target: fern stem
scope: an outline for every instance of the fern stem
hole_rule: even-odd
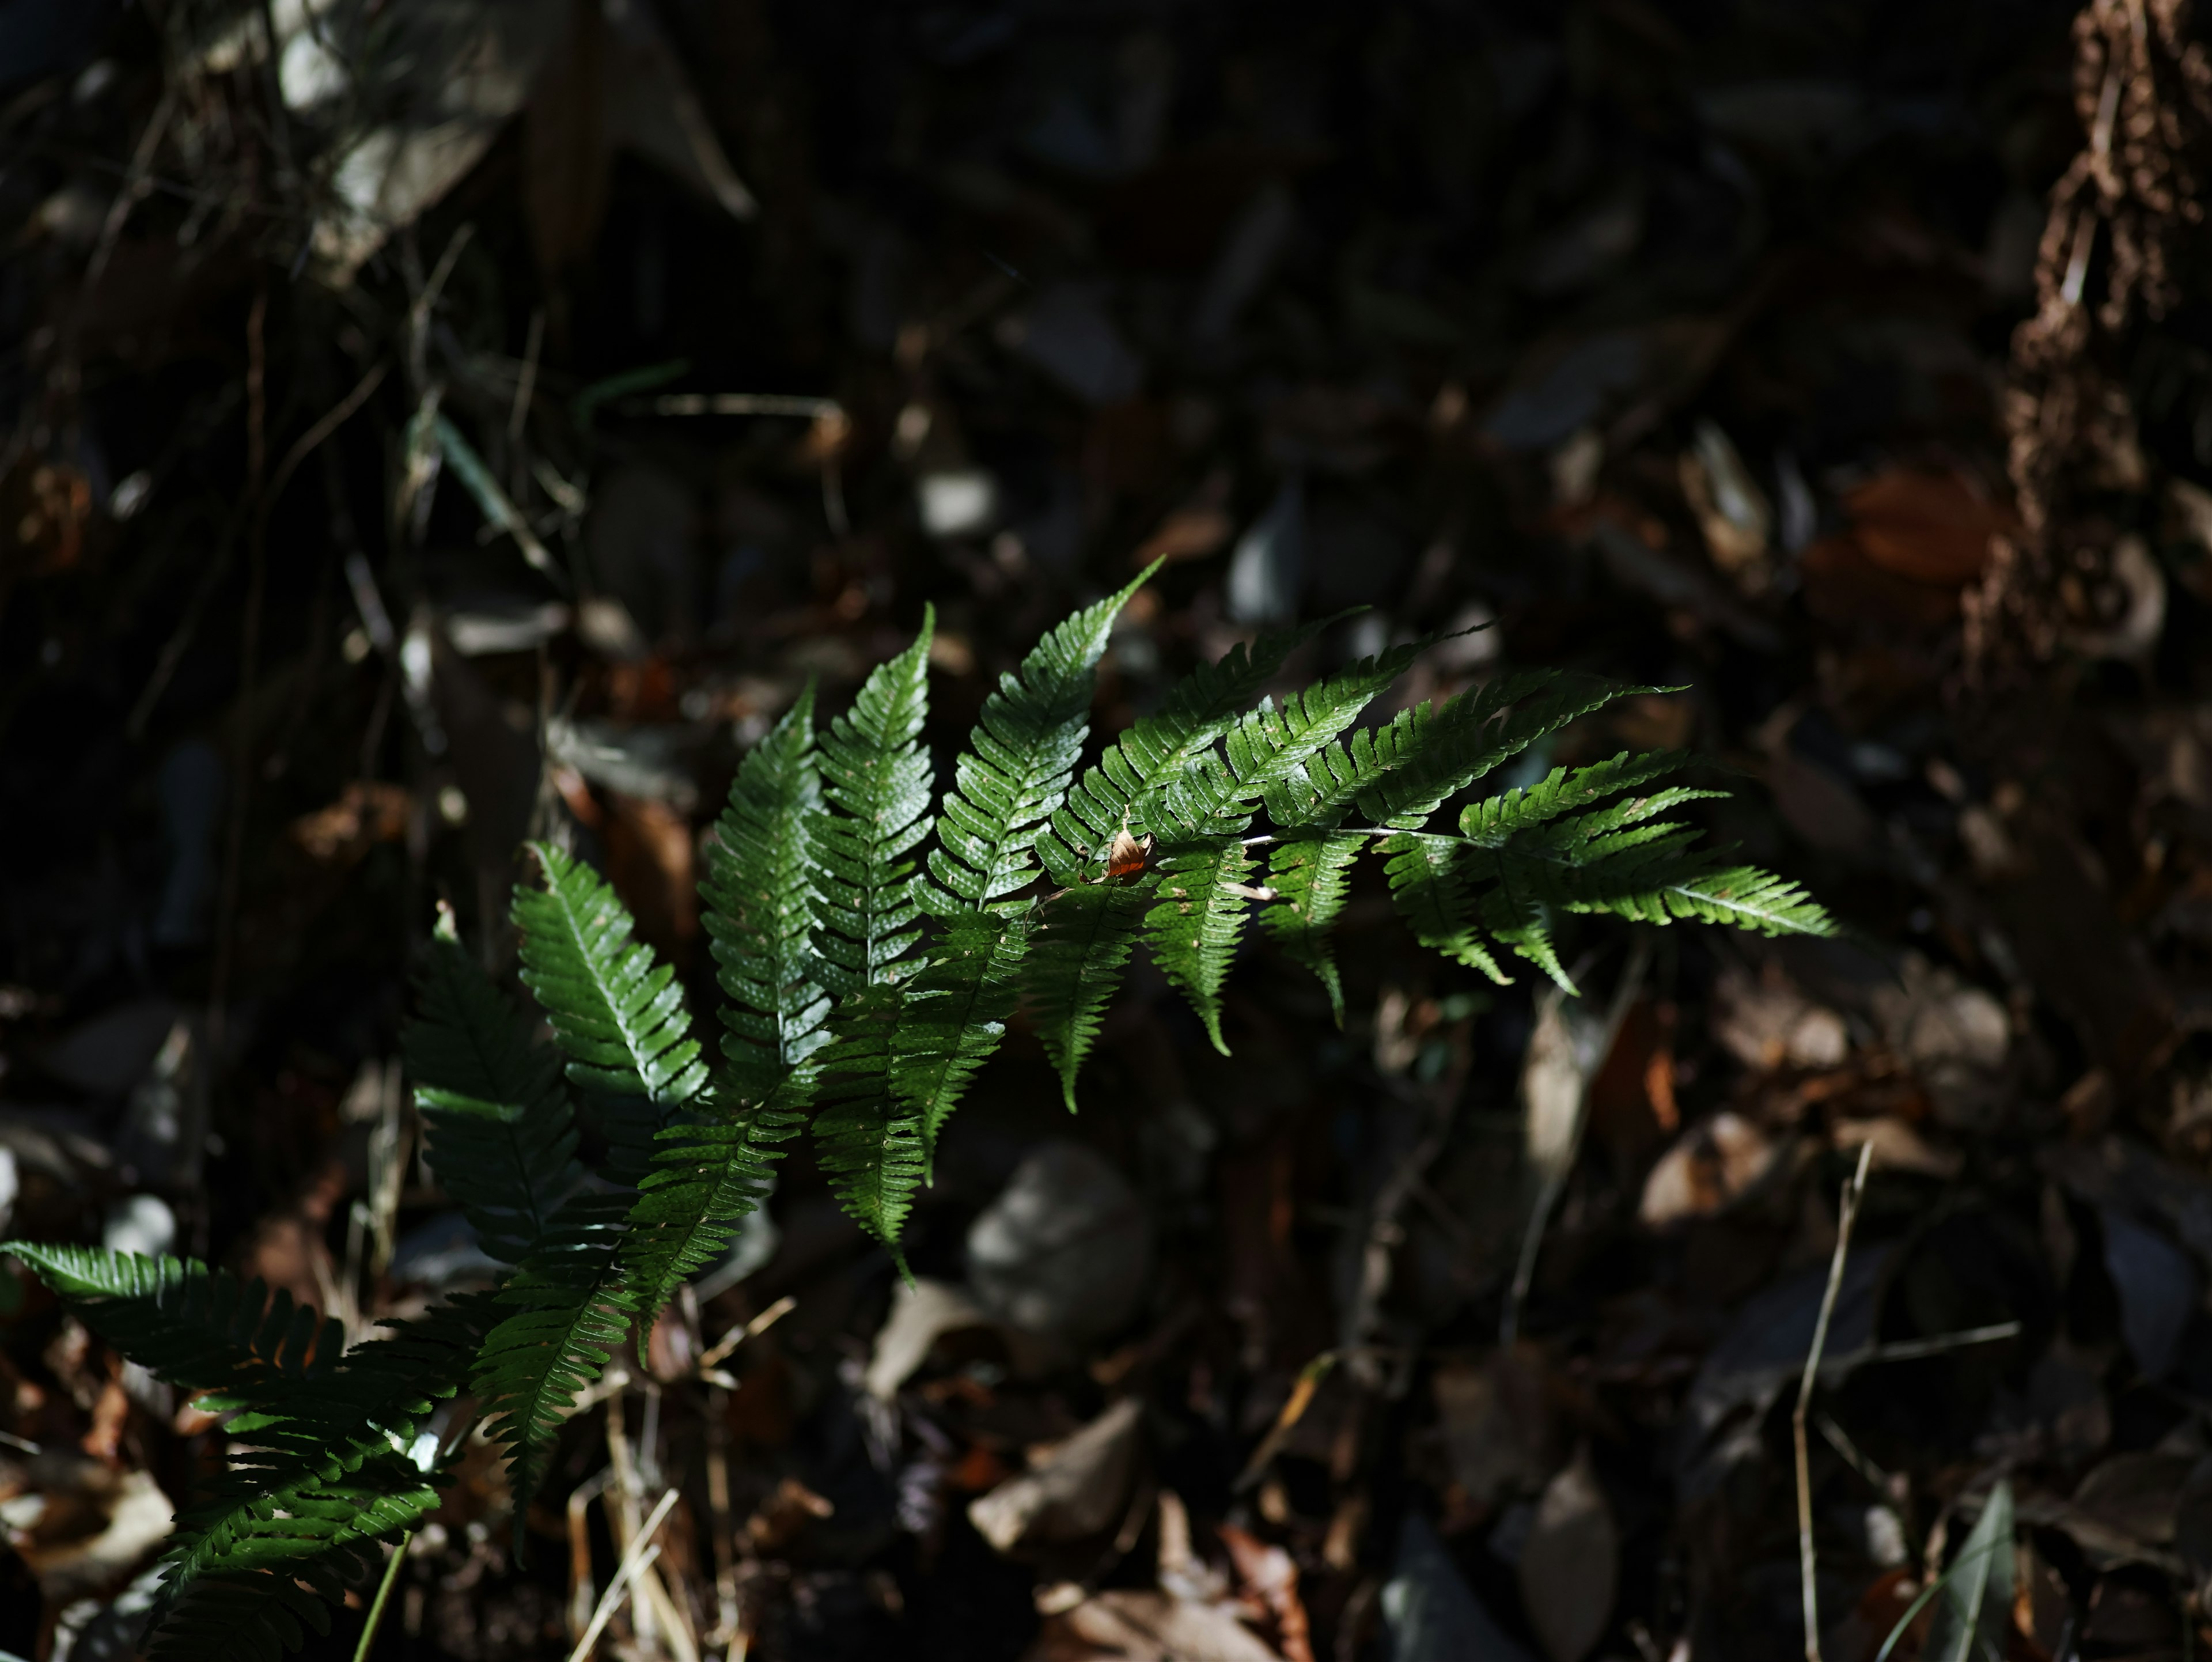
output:
[[[406,1555],[414,1533],[410,1531],[402,1535],[396,1544],[368,1614],[366,1623],[356,1651],[354,1662],[367,1662],[401,1567]]]

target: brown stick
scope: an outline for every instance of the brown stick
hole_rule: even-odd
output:
[[[1821,1662],[1810,1491],[1808,1418],[1832,1315],[1840,1291],[1854,1222],[1869,1172],[1873,1148],[1871,1141],[1864,1144],[1854,1175],[1843,1187],[1839,1205],[1838,1236],[1792,1418],[1797,1496],[1801,1577],[1807,1662]]]

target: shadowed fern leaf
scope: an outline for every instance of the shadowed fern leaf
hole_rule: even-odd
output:
[[[159,1379],[189,1392],[213,1392],[210,1407],[235,1406],[257,1387],[274,1379],[331,1369],[343,1347],[343,1328],[258,1280],[246,1283],[195,1261],[149,1257],[94,1248],[11,1241],[0,1244],[0,1252],[21,1258],[94,1332]]]
[[[631,1199],[626,1194],[586,1192],[574,1196],[554,1218],[538,1249],[494,1296],[499,1306],[514,1310],[486,1334],[470,1385],[481,1400],[491,1436],[508,1451],[518,1532],[527,1502],[542,1480],[553,1440],[579,1392],[600,1375],[638,1306],[638,1297],[625,1278],[622,1251]]]
[[[461,947],[447,917],[434,935],[416,981],[418,1017],[405,1030],[404,1050],[418,1108],[429,1130],[428,1159],[447,1193],[461,1207],[487,1255],[510,1264],[523,1260],[535,1246],[552,1215],[578,1180],[574,1117],[561,1079],[559,1053],[535,1043],[528,1020],[495,989]]]

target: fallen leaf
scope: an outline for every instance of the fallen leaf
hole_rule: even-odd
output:
[[[1983,570],[1992,537],[2015,526],[2015,516],[1957,472],[1896,466],[1879,472],[1844,493],[1844,504],[1855,542],[1879,569],[1930,586],[1956,589],[1978,578]]]
[[[1025,1662],[1284,1662],[1284,1659],[1261,1641],[1226,1607],[1182,1599],[1159,1591],[1115,1589],[1092,1594],[1072,1608],[1049,1616],[1033,1647],[1025,1653]]]
[[[1778,1149],[1755,1124],[1736,1114],[1724,1111],[1686,1132],[1657,1161],[1647,1177],[1639,1207],[1639,1218],[1647,1227],[1661,1228],[1692,1218],[1714,1215],[1743,1195],[1770,1170]]]
[[[1069,1542],[1096,1535],[1120,1521],[1135,1473],[1142,1418],[1142,1403],[1130,1397],[1117,1403],[1078,1433],[1055,1446],[1030,1470],[1005,1482],[970,1504],[968,1515],[978,1531],[1000,1552],[1012,1553],[1028,1545]]]

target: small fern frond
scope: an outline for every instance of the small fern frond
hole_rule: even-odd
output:
[[[1219,991],[1232,962],[1251,909],[1252,895],[1244,880],[1255,861],[1240,840],[1233,836],[1194,844],[1164,856],[1153,905],[1145,917],[1145,940],[1162,972],[1194,1007],[1218,1053],[1230,1054],[1220,1029]]]
[[[712,1088],[659,1134],[659,1144],[630,1214],[622,1249],[628,1283],[635,1288],[641,1366],[653,1321],[681,1282],[720,1256],[739,1221],[763,1203],[775,1182],[773,1162],[782,1156],[779,1145],[796,1135],[804,1122],[799,1111],[774,1105],[726,1101]]]
[[[955,788],[943,798],[939,847],[930,854],[929,868],[945,893],[935,904],[941,912],[983,908],[1024,887],[1037,874],[1031,847],[1064,801],[1088,731],[1096,669],[1121,608],[1158,568],[1157,561],[1122,590],[1067,618],[1045,636],[987,699],[967,750],[956,763]]]
[[[1348,899],[1350,869],[1371,840],[1364,835],[1307,827],[1286,832],[1271,849],[1268,884],[1277,900],[1262,910],[1261,920],[1289,957],[1314,973],[1327,989],[1338,1027],[1344,1026],[1344,995],[1328,933]]]
[[[323,1601],[336,1601],[377,1566],[374,1542],[410,1529],[440,1499],[412,1447],[436,1403],[453,1397],[490,1321],[489,1295],[475,1294],[440,1306],[410,1321],[384,1323],[391,1336],[356,1345],[329,1373],[270,1380],[254,1391],[249,1408],[230,1420],[231,1458],[212,1498],[183,1508],[163,1568],[152,1656],[277,1655],[302,1641],[301,1624],[328,1632]],[[303,1580],[320,1598],[301,1593]]]
[[[1024,918],[986,913],[954,916],[933,944],[929,965],[904,986],[891,1044],[890,1085],[893,1097],[918,1122],[927,1166],[933,1164],[938,1135],[976,1072],[997,1050],[1019,995],[1021,966],[1032,925]]]
[[[18,1257],[94,1332],[155,1376],[188,1392],[220,1392],[211,1406],[231,1407],[274,1380],[330,1370],[344,1346],[342,1327],[257,1279],[248,1283],[196,1261],[150,1257],[90,1247],[0,1242],[0,1253]]]
[[[1314,686],[1284,697],[1279,706],[1268,704],[1248,715],[1228,733],[1224,750],[1235,780],[1234,801],[1258,802],[1276,788],[1302,776],[1307,764],[1353,724],[1376,698],[1400,678],[1433,640],[1426,638],[1402,644],[1363,660]]]
[[[720,986],[730,1001],[720,1009],[726,1072],[720,1079],[743,1102],[763,1103],[775,1096],[796,1106],[805,1100],[804,1063],[827,1039],[828,997],[821,987],[813,934],[820,921],[814,868],[823,814],[813,734],[814,688],[810,682],[793,707],[744,758],[707,849],[702,925],[710,940]]]
[[[1249,650],[1240,642],[1218,662],[1196,670],[1171,688],[1158,710],[1133,722],[1070,789],[1066,802],[1036,839],[1037,850],[1055,882],[1078,884],[1119,831],[1141,837],[1201,822],[1219,796],[1220,780],[1212,779],[1192,798],[1194,768],[1224,771],[1214,747],[1293,652],[1333,620],[1323,620],[1287,633],[1266,635]]]
[[[1493,981],[1504,985],[1510,981],[1482,942],[1474,920],[1475,894],[1468,871],[1469,854],[1466,845],[1454,838],[1405,832],[1387,840],[1381,845],[1394,904],[1420,944],[1482,972]]]
[[[1099,1032],[1103,1011],[1127,967],[1151,896],[1144,888],[1103,883],[1071,887],[1041,904],[1024,967],[1023,1001],[1049,1058],[1060,1077],[1066,1109],[1076,1111],[1075,1080]]]
[[[637,1304],[625,1281],[620,1251],[630,1199],[623,1194],[586,1191],[573,1197],[552,1221],[538,1249],[495,1294],[498,1305],[514,1310],[485,1336],[470,1385],[483,1403],[490,1435],[508,1451],[518,1531],[531,1497],[543,1479],[553,1440],[579,1392],[602,1373]]]
[[[1480,846],[1503,846],[1513,837],[1621,792],[1677,772],[1693,760],[1681,752],[1656,751],[1639,753],[1621,752],[1606,760],[1576,769],[1557,768],[1534,786],[1514,788],[1470,804],[1459,816],[1459,828],[1462,835]],[[1678,789],[1661,794],[1664,800],[1644,799],[1624,807],[1619,824],[1626,824],[1629,814],[1643,817],[1689,800],[1724,793]],[[1615,824],[1589,826],[1583,840],[1600,831],[1617,828]]]
[[[504,1263],[518,1263],[533,1249],[549,1219],[580,1175],[574,1159],[578,1138],[556,1050],[534,1044],[530,1023],[468,957],[447,922],[433,939],[416,979],[417,1016],[405,1029],[402,1044],[417,1105],[429,1131],[428,1157],[447,1191],[461,1208],[486,1254]]]
[[[1676,690],[1624,685],[1582,675],[1539,671],[1503,676],[1450,699],[1426,721],[1411,725],[1400,750],[1374,776],[1358,783],[1355,801],[1373,825],[1418,830],[1443,802],[1538,741],[1581,717],[1626,697]]]
[[[902,858],[927,837],[934,821],[929,812],[933,770],[918,739],[927,714],[927,668],[934,613],[928,611],[913,646],[875,669],[864,683],[850,711],[834,720],[821,745],[821,778],[832,810],[821,821],[817,855],[823,926],[815,935],[822,983],[838,998],[890,978],[891,967],[918,940],[920,880],[915,861]]]
[[[892,1044],[902,1000],[901,989],[883,986],[861,989],[845,1002],[836,1022],[836,1036],[823,1056],[822,1103],[812,1122],[819,1162],[842,1209],[888,1248],[905,1274],[899,1235],[927,1167],[920,1115],[892,1092]]]
[[[513,916],[521,930],[522,979],[540,1004],[568,1062],[568,1076],[580,1085],[610,1096],[641,1098],[663,1107],[688,1101],[707,1077],[672,968],[658,965],[650,947],[630,941],[635,923],[612,889],[586,866],[549,843],[530,844],[545,874],[545,889],[516,887]]]

